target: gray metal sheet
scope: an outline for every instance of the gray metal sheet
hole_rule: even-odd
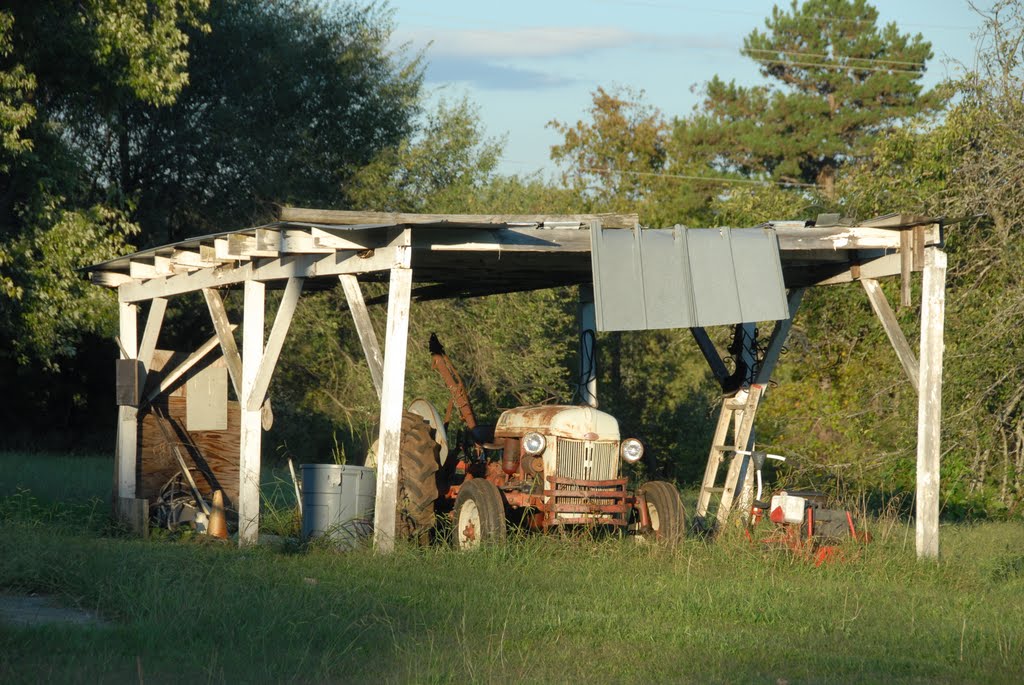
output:
[[[614,230],[592,230],[592,261],[595,284],[595,306],[598,329],[604,331],[694,327],[785,319],[789,315],[776,235],[771,228],[733,229],[676,229]]]

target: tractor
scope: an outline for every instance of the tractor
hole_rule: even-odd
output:
[[[621,465],[639,462],[645,447],[637,438],[621,439],[617,419],[591,406],[557,405],[524,406],[504,411],[493,426],[478,423],[462,380],[435,334],[429,339],[432,364],[448,387],[450,398],[444,421],[435,407],[423,399],[414,400],[403,417],[397,512],[398,535],[424,542],[438,535],[436,521],[450,521],[451,542],[460,550],[505,540],[509,524],[540,532],[578,528],[600,529],[675,544],[685,535],[685,515],[679,492],[670,482],[650,481],[631,491]],[[461,438],[450,444],[446,430],[455,408],[466,426]]]

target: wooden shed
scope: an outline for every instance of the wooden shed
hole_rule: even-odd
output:
[[[283,208],[278,221],[262,226],[199,237],[117,258],[88,268],[94,283],[117,290],[120,312],[117,445],[115,454],[119,513],[127,517],[173,468],[172,456],[154,447],[156,431],[176,430],[163,442],[181,445],[201,471],[218,481],[238,515],[240,544],[253,543],[259,535],[261,438],[268,417],[267,390],[300,295],[305,290],[342,286],[381,402],[374,543],[383,552],[393,547],[409,309],[412,300],[475,296],[580,284],[584,299],[596,277],[591,243],[596,231],[638,229],[636,215],[503,216],[493,215],[412,215]],[[767,356],[757,371],[758,383],[769,378],[805,288],[860,282],[919,397],[917,515],[918,556],[937,557],[941,392],[945,266],[941,223],[936,219],[895,214],[847,226],[828,216],[813,222],[770,222],[764,225],[776,239],[789,316],[776,322]],[[157,342],[169,299],[201,291],[217,335],[194,351],[158,352]],[[902,302],[909,305],[911,272],[923,272],[920,353],[916,357],[878,283],[879,278],[900,276]],[[387,327],[383,351],[371,325],[359,282],[388,282]],[[236,398],[209,420],[199,411],[189,420],[189,402],[200,403],[209,384],[230,383]],[[238,314],[241,347],[219,291],[226,288],[243,290],[243,308]],[[716,376],[724,373],[724,363],[702,327],[690,329]],[[283,289],[281,301],[266,333],[266,288]],[[593,302],[582,302],[583,327],[596,330]],[[742,458],[736,457],[729,476],[744,482]],[[592,371],[582,396],[594,398]],[[756,402],[745,417],[752,428]]]

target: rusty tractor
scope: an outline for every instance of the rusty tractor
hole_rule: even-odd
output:
[[[631,491],[621,465],[641,460],[645,446],[635,438],[621,439],[617,419],[591,406],[555,405],[524,406],[504,411],[492,427],[478,424],[463,381],[434,334],[429,342],[433,365],[451,393],[445,421],[429,401],[415,400],[405,414],[399,467],[398,534],[424,541],[437,534],[434,528],[436,520],[450,520],[452,542],[460,550],[505,540],[509,524],[531,531],[578,528],[609,530],[675,545],[685,534],[685,513],[678,490],[670,483],[652,480]],[[454,410],[458,411],[466,427],[461,440],[449,445],[447,426]]]

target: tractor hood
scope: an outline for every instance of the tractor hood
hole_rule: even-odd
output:
[[[556,405],[539,405],[511,409],[501,414],[495,428],[495,438],[518,438],[529,432],[537,432],[548,437],[552,436],[580,440],[618,441],[620,439],[618,421],[609,414],[588,406]]]

